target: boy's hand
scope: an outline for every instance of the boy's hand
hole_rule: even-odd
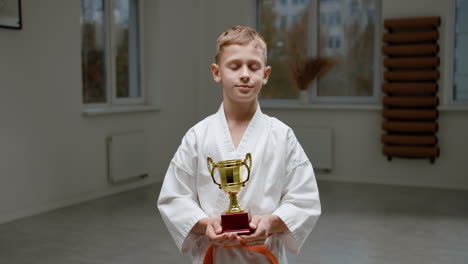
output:
[[[264,245],[266,239],[274,233],[279,232],[283,232],[289,229],[287,227],[284,223],[278,216],[274,215],[254,215],[250,223],[250,227],[256,231],[252,234],[247,236],[241,236],[241,239],[245,240],[246,243],[250,246]]]
[[[196,227],[201,234],[204,228],[205,232],[203,233],[208,237],[209,241],[214,244],[220,246],[236,246],[240,245],[240,238],[234,233],[221,233],[222,229],[219,220],[214,218],[203,218],[197,223]]]

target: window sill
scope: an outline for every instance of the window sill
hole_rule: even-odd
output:
[[[274,103],[276,104],[261,102],[260,104],[262,109],[283,110],[281,109],[294,110],[304,110],[308,109],[323,110],[343,110],[374,111],[378,111],[382,110],[382,106],[373,104],[319,104],[313,103],[307,104],[301,105],[303,104],[280,104]]]
[[[122,106],[100,107],[91,107],[83,109],[82,112],[83,116],[96,116],[107,115],[120,114],[131,113],[146,112],[150,112],[159,111],[161,107],[149,105],[133,105],[131,106]]]
[[[317,110],[341,110],[372,111],[382,111],[383,108],[382,105],[370,104],[316,104],[312,103],[303,105],[299,104],[287,104],[269,103],[261,102],[260,105],[262,109],[281,110],[306,110],[310,109]],[[451,105],[440,105],[437,109],[442,112],[447,112],[468,111],[468,105],[453,106]]]
[[[438,110],[443,111],[468,111],[468,105],[443,105],[445,106],[440,106],[439,105]]]

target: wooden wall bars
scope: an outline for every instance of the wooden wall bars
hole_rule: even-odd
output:
[[[416,18],[387,19],[384,22],[384,26],[387,31],[383,36],[384,45],[382,51],[385,56],[383,63],[385,68],[384,77],[385,81],[382,85],[382,90],[384,94],[382,101],[383,105],[382,113],[384,118],[382,128],[385,132],[382,136],[383,152],[390,161],[392,157],[411,158],[429,158],[432,164],[439,155],[439,150],[436,133],[438,129],[438,112],[437,108],[439,101],[437,94],[438,88],[439,70],[438,43],[439,35],[440,17],[420,17]]]

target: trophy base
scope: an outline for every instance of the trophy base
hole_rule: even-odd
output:
[[[239,235],[248,235],[253,233],[255,231],[250,228],[249,224],[249,220],[248,213],[246,212],[241,212],[239,213],[226,213],[221,215],[222,234],[223,233],[236,233]]]

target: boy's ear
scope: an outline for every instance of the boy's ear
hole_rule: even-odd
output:
[[[272,69],[271,66],[267,66],[266,68],[265,66],[263,81],[263,85],[266,85],[268,81],[268,79]]]
[[[211,69],[214,81],[218,83],[221,81],[219,70],[219,66],[217,64],[213,63],[211,66]]]

